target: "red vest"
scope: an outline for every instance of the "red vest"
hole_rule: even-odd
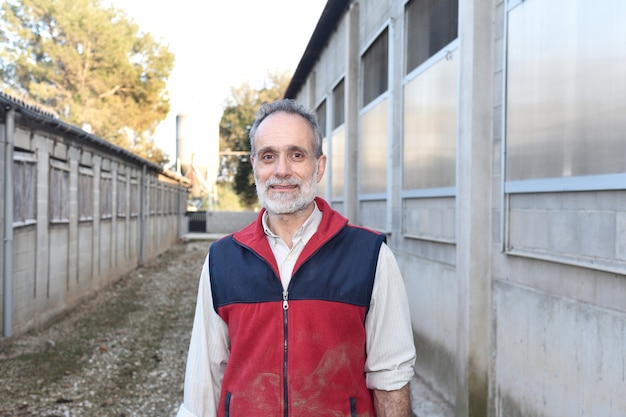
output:
[[[364,323],[370,302],[379,250],[385,237],[370,231],[348,225],[346,220],[319,198],[317,203],[323,215],[318,232],[311,238],[297,262],[286,295],[283,291],[276,263],[264,233],[260,215],[256,222],[245,229],[211,245],[209,263],[214,308],[228,325],[231,344],[230,356],[222,383],[218,416],[245,417],[277,416],[303,417],[374,416],[372,394],[365,384],[366,337]]]

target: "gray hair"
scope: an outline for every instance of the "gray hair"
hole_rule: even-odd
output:
[[[310,126],[314,134],[314,154],[317,159],[323,155],[322,144],[322,133],[318,124],[316,115],[299,103],[292,99],[281,99],[270,103],[266,103],[257,111],[255,120],[249,132],[250,147],[252,156],[256,156],[256,152],[254,140],[257,130],[263,120],[273,113],[282,112],[298,115],[304,119]]]

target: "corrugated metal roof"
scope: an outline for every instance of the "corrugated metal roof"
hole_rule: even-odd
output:
[[[0,91],[0,104],[3,110],[7,110],[12,108],[26,119],[44,128],[49,130],[62,132],[78,140],[85,140],[91,145],[109,152],[118,154],[120,157],[133,161],[142,165],[146,165],[148,169],[152,170],[167,176],[179,182],[184,183],[183,177],[176,173],[164,169],[158,165],[135,154],[123,148],[117,146],[99,137],[61,120],[54,113],[47,111],[36,105],[27,103],[23,100],[12,96]]]

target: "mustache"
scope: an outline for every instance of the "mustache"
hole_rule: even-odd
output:
[[[303,182],[296,178],[291,178],[281,179],[272,177],[272,178],[267,179],[264,184],[266,188],[267,188],[274,185],[292,185],[301,186]]]

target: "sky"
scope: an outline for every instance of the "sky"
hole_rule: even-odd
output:
[[[185,114],[214,127],[216,138],[224,103],[232,87],[237,87],[248,81],[252,85],[262,82],[268,72],[285,71],[293,73],[306,47],[327,0],[110,0],[114,7],[122,10],[137,23],[141,32],[148,32],[161,43],[167,45],[177,58],[167,86],[170,98],[170,113],[166,120],[159,125],[154,137],[156,144],[169,155],[171,162],[175,160],[176,114]]]

